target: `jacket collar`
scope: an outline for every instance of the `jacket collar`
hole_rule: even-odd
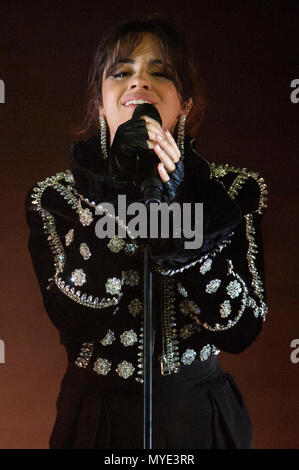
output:
[[[136,190],[139,194],[138,188],[134,188],[131,182],[114,182],[110,174],[108,160],[103,158],[101,151],[100,136],[97,134],[85,141],[76,141],[72,143],[70,155],[70,165],[75,181],[75,187],[84,195],[89,198],[98,202],[112,197],[115,192],[119,193],[122,191],[131,193],[132,197],[136,196]],[[196,143],[195,139],[186,135],[184,144],[185,152],[184,158],[185,176],[185,180],[195,174],[200,178],[211,178],[211,169],[208,161],[198,154],[195,148]]]

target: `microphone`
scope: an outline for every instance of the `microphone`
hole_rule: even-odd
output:
[[[152,203],[156,203],[160,204],[162,199],[163,184],[158,174],[157,165],[160,161],[160,160],[152,149],[148,149],[140,152],[138,156],[138,162],[142,175],[144,175],[140,188],[146,206],[148,206]],[[151,117],[157,121],[162,125],[162,119],[157,109],[153,104],[145,103],[137,106],[134,111],[132,118],[138,118],[144,115]]]

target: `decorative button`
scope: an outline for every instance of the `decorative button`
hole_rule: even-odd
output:
[[[193,324],[185,324],[180,330],[180,337],[184,340],[188,339],[193,334],[194,326]]]
[[[73,242],[74,238],[74,229],[70,229],[65,236],[65,242],[66,246],[68,246]]]
[[[82,286],[86,281],[86,275],[82,269],[75,269],[71,274],[71,279],[75,286]]]
[[[190,365],[194,360],[196,356],[196,352],[192,349],[188,349],[183,353],[182,358],[182,363],[185,365]]]
[[[134,270],[129,270],[125,271],[122,271],[122,279],[125,284],[131,286],[131,287],[136,286],[139,284],[139,279],[140,277],[138,271]]]
[[[78,207],[79,219],[82,225],[85,226],[89,226],[93,221],[93,217],[91,212],[88,208],[84,209],[82,207],[80,199],[79,199],[78,203]]]
[[[236,280],[233,281],[232,280],[226,288],[228,294],[232,299],[238,297],[242,290],[241,284]]]
[[[134,317],[136,317],[143,309],[143,307],[139,299],[135,298],[136,299],[131,300],[129,304],[128,303],[128,307],[130,314]]]
[[[221,283],[221,280],[219,279],[214,279],[216,280],[211,280],[206,286],[206,292],[210,294],[215,293],[218,289]]]
[[[127,330],[129,331],[126,331],[121,335],[120,336],[121,343],[125,346],[133,346],[138,340],[137,334],[132,330]]]
[[[204,275],[207,272],[211,269],[212,264],[212,260],[209,258],[201,265],[200,269],[200,273]]]
[[[220,314],[222,318],[225,318],[230,315],[231,311],[231,305],[229,300],[225,300],[220,306]]]
[[[117,374],[121,377],[125,379],[129,378],[132,375],[135,370],[134,366],[131,363],[124,360],[120,363],[119,363],[117,368],[116,369]]]
[[[189,313],[193,313],[197,315],[200,314],[200,309],[195,302],[192,301],[188,299],[182,301],[179,306],[180,310],[184,315],[188,315]]]
[[[124,249],[124,253],[131,256],[136,254],[138,247],[138,245],[134,243],[126,243]]]
[[[179,282],[177,283],[178,291],[182,296],[187,297],[188,297],[188,295],[186,289],[181,285],[183,284]]]
[[[105,285],[106,289],[106,292],[113,295],[116,294],[118,294],[121,290],[122,282],[120,279],[116,278],[108,278],[108,279]]]
[[[211,355],[211,346],[208,344],[202,348],[200,352],[200,357],[201,361],[204,361],[208,359]]]
[[[85,243],[81,243],[79,249],[80,253],[84,260],[88,260],[91,256],[91,253],[89,248],[87,244]]]
[[[113,331],[109,330],[105,336],[100,342],[103,346],[111,345],[115,340],[115,336]]]
[[[116,253],[120,252],[124,247],[125,243],[125,240],[116,236],[113,238],[112,238],[108,244],[109,245],[107,245],[111,252]]]
[[[100,375],[107,375],[108,373],[111,369],[111,364],[107,359],[99,358],[95,361],[93,370],[99,374]]]

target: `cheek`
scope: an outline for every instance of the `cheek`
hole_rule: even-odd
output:
[[[180,101],[178,96],[176,90],[168,89],[164,95],[163,105],[161,110],[162,114],[163,128],[173,131],[175,126],[182,111]]]

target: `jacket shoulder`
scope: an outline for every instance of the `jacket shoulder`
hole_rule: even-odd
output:
[[[256,212],[262,214],[267,205],[268,191],[267,185],[264,178],[258,172],[245,168],[241,168],[235,167],[227,163],[223,164],[219,164],[212,162],[210,163],[211,171],[211,176],[217,179],[224,187],[232,199],[236,200],[244,214]]]
[[[66,171],[59,172],[52,176],[48,177],[43,180],[36,183],[29,189],[26,195],[25,202],[25,206],[28,212],[33,209],[37,210],[41,208],[41,198],[43,194],[47,188],[60,186],[61,190],[68,185],[73,186],[74,182],[73,176],[70,170],[64,170]]]

